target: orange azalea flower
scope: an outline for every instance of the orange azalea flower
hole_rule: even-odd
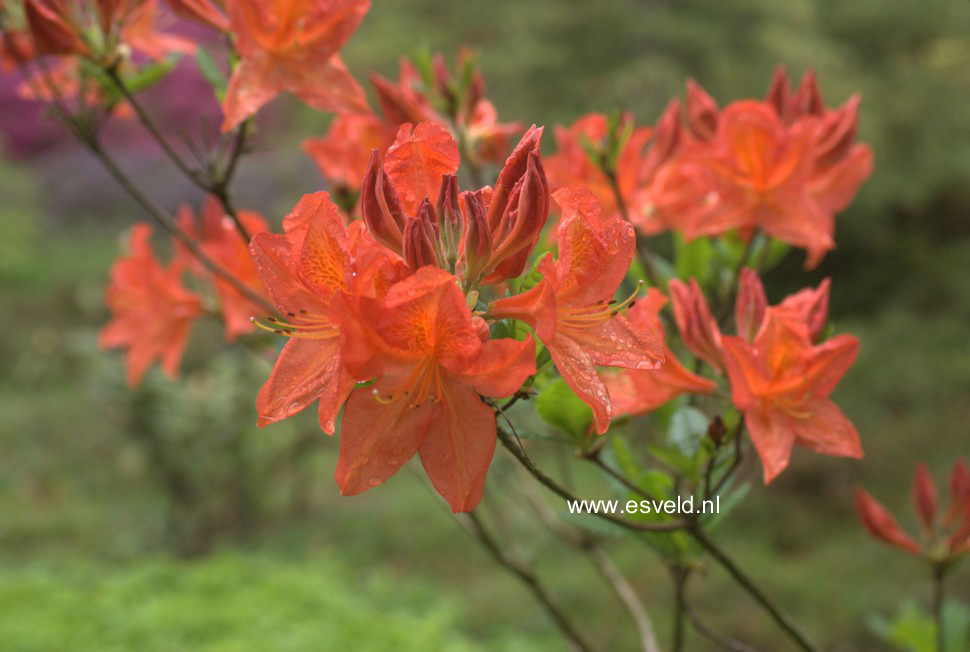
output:
[[[291,416],[317,400],[320,425],[325,432],[333,435],[337,414],[355,384],[341,362],[338,318],[331,306],[335,296],[341,293],[377,293],[395,272],[394,264],[379,251],[360,223],[347,229],[326,192],[305,195],[284,220],[284,234],[258,233],[252,239],[250,251],[257,270],[267,290],[287,322],[271,320],[268,329],[289,337],[268,380],[259,392],[256,403],[260,427]]]
[[[507,339],[485,340],[484,324],[472,315],[453,275],[432,267],[426,267],[390,288],[384,301],[361,300],[359,310],[347,310],[353,321],[349,324],[342,354],[348,369],[360,380],[379,377],[374,387],[358,389],[349,398],[342,423],[336,478],[343,495],[355,495],[384,482],[417,452],[434,487],[449,503],[453,511],[471,511],[481,499],[496,440],[495,414],[478,396],[503,397],[513,394],[529,376],[535,373],[535,352],[532,337],[522,341]]]
[[[111,281],[106,293],[106,302],[114,317],[102,330],[99,337],[99,347],[104,348],[126,348],[126,376],[128,385],[136,387],[153,360],[160,359],[163,370],[174,377],[186,343],[192,321],[204,313],[199,299],[184,288],[180,280],[183,267],[177,258],[167,269],[161,266],[150,247],[151,227],[146,224],[137,224],[132,231],[130,241],[130,253],[115,262],[111,272]]]
[[[862,452],[856,428],[828,397],[857,355],[858,339],[849,335],[840,335],[813,346],[807,327],[788,318],[777,308],[768,308],[757,337],[750,343],[739,337],[722,337],[725,367],[731,383],[733,403],[744,413],[746,424],[763,465],[765,484],[775,478],[788,464],[792,447],[797,444],[824,454],[861,458]]]
[[[831,278],[825,278],[816,289],[805,288],[785,298],[774,309],[777,316],[805,327],[811,340],[818,341],[826,325]],[[748,267],[741,270],[739,289],[735,308],[736,332],[748,341],[752,341],[763,323],[766,307],[765,290],[757,273]]]
[[[181,227],[199,241],[207,255],[216,261],[236,278],[257,292],[263,294],[263,286],[252,259],[249,254],[248,244],[244,241],[232,220],[224,211],[220,201],[211,195],[205,202],[198,222],[189,206],[184,205],[179,209],[178,220]],[[212,274],[212,281],[220,300],[225,326],[225,336],[228,341],[253,330],[252,316],[261,312],[261,308],[220,276]],[[239,218],[250,235],[268,231],[267,222],[260,214],[252,211],[239,211]],[[193,256],[179,248],[180,253],[185,256],[194,272],[200,275],[206,275],[206,270],[200,266]]]
[[[695,160],[711,199],[692,215],[684,225],[687,238],[718,234],[737,228],[746,236],[758,227],[769,235],[808,250],[807,267],[815,266],[827,250],[833,249],[834,220],[831,212],[823,209],[807,189],[814,166],[815,123],[799,122],[786,129],[772,108],[757,101],[739,101],[727,106],[718,118],[715,139],[695,154]]]
[[[606,215],[624,217],[624,212],[632,215],[640,212],[635,204],[644,145],[651,138],[652,130],[648,127],[634,128],[632,114],[625,114],[617,128],[621,132],[632,131],[617,160],[615,173],[619,194],[619,200],[611,182],[602,169],[600,162],[590,159],[588,148],[596,150],[604,147],[608,137],[609,120],[605,114],[592,113],[581,117],[568,128],[558,126],[555,131],[557,153],[546,160],[546,166],[552,189],[573,185],[582,185],[588,188],[597,199]]]
[[[679,395],[685,393],[712,394],[716,388],[716,383],[709,379],[696,375],[685,368],[665,345],[663,366],[652,370],[624,369],[618,373],[603,376],[609,392],[614,415],[618,416],[643,414],[657,408]],[[650,288],[645,296],[627,311],[626,317],[634,327],[662,338],[664,331],[658,314],[668,299],[658,289]]]
[[[636,369],[654,369],[664,363],[663,348],[659,337],[636,326],[620,313],[634,301],[633,296],[618,304],[612,301],[618,287],[624,278],[634,255],[635,236],[631,225],[615,216],[603,216],[594,196],[582,186],[559,189],[552,195],[563,211],[563,219],[559,227],[559,258],[555,261],[546,256],[540,263],[539,270],[544,278],[533,288],[522,294],[493,302],[489,307],[489,315],[496,318],[516,318],[528,323],[548,348],[564,380],[593,411],[597,433],[604,433],[608,427],[612,414],[610,395],[606,385],[596,372],[596,365],[615,366]]]
[[[841,211],[851,202],[861,185],[872,173],[872,149],[867,145],[854,143],[857,125],[860,96],[854,95],[841,107],[835,110],[825,108],[814,71],[806,72],[796,92],[792,93],[784,69],[779,67],[776,71],[772,86],[766,99],[785,123],[790,124],[799,120],[815,120],[821,123],[816,132],[815,163],[809,186],[810,191],[822,207],[828,211]]]
[[[398,81],[394,82],[376,74],[370,75],[383,115],[392,125],[430,121],[445,125],[453,124],[456,130],[461,133],[468,148],[464,151],[483,161],[501,162],[507,154],[510,139],[524,127],[519,123],[499,123],[495,106],[484,97],[484,80],[468,51],[460,50],[457,56],[458,84],[464,85],[459,89],[451,77],[442,55],[438,52],[432,57],[433,79],[425,79],[407,58],[400,59]],[[457,98],[456,91],[463,94]]]
[[[384,156],[395,139],[396,133],[394,128],[383,122],[371,113],[361,113],[357,114],[345,113],[335,117],[324,137],[305,140],[302,148],[318,167],[323,177],[331,183],[345,187],[353,191],[358,191],[365,174],[372,150],[377,150]]]
[[[311,106],[320,110],[363,112],[368,110],[363,90],[351,76],[337,54],[339,49],[357,28],[370,6],[369,0],[235,0],[229,4],[229,19],[241,60],[231,76],[223,107],[225,116],[222,129],[227,132],[248,117],[281,92],[291,92]]]

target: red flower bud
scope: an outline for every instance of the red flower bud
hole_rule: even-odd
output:
[[[456,175],[445,175],[442,180],[437,201],[435,207],[442,248],[442,252],[450,270],[454,271],[454,264],[458,257],[461,250],[461,241],[463,233],[463,218],[459,201],[458,181]]]
[[[774,108],[780,119],[787,124],[790,118],[792,98],[791,95],[790,83],[784,67],[779,65],[775,69],[771,86],[766,96],[765,101]]]
[[[417,217],[408,220],[405,227],[403,237],[403,258],[411,270],[415,271],[427,265],[440,266],[440,257],[438,247],[438,236],[435,221],[434,210],[426,198],[419,207]]]
[[[736,300],[735,313],[735,319],[736,331],[739,336],[749,341],[753,341],[763,321],[767,303],[764,287],[756,271],[745,267],[741,272],[738,292]]]
[[[855,496],[858,515],[866,529],[875,537],[890,544],[901,548],[914,555],[921,555],[921,549],[919,544],[902,530],[893,516],[877,501],[863,489],[857,487]]]
[[[527,172],[529,155],[532,151],[539,155],[539,144],[543,130],[533,125],[523,136],[507,160],[499,174],[488,207],[488,224],[493,234],[499,231],[500,224],[506,216],[510,208],[509,198],[516,185]]]
[[[937,495],[932,478],[925,463],[921,463],[916,466],[912,491],[912,497],[915,511],[925,532],[931,532],[934,528],[937,506]]]
[[[707,92],[702,89],[693,79],[687,79],[687,93],[686,106],[687,124],[692,133],[699,139],[703,141],[712,141],[716,134],[718,118],[718,109],[717,105]]]
[[[465,204],[466,224],[464,236],[464,279],[473,283],[477,282],[488,265],[492,256],[492,243],[491,236],[487,221],[485,205],[483,201],[481,192],[465,193],[461,196]]]
[[[379,153],[375,148],[372,152],[362,184],[360,203],[363,219],[374,238],[396,253],[402,252],[405,217],[403,209],[393,186],[385,175]]]
[[[515,277],[522,273],[529,254],[535,246],[548,214],[548,204],[549,194],[545,175],[539,154],[532,150],[527,157],[527,169],[525,175],[519,180],[510,196],[509,206],[516,206],[509,211],[499,231],[492,232],[495,248],[491,262],[497,272],[501,263],[514,258],[515,264],[510,267],[503,266],[499,276],[489,282]],[[520,255],[525,250],[525,256]]]
[[[950,525],[962,517],[970,521],[970,470],[964,460],[960,459],[955,463],[951,473],[949,485],[950,495],[949,507],[945,519],[946,525]]]

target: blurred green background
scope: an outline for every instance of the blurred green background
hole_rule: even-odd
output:
[[[171,383],[155,370],[136,394],[124,388],[121,355],[96,351],[96,333],[108,318],[101,296],[122,230],[140,215],[86,154],[68,142],[56,141],[0,166],[0,294],[7,321],[0,335],[0,650],[523,650],[563,648],[554,628],[522,587],[496,567],[431,494],[420,476],[406,471],[360,498],[341,498],[331,478],[337,444],[317,431],[311,414],[257,432],[252,401],[269,368],[222,341],[218,323],[198,327],[183,366],[185,382]],[[553,0],[378,1],[344,53],[349,66],[362,80],[370,69],[393,76],[398,56],[422,47],[447,52],[466,44],[480,52],[489,92],[503,119],[552,126],[591,111],[631,108],[641,123],[652,123],[690,75],[720,102],[765,94],[774,66],[785,63],[792,78],[814,66],[830,106],[862,92],[859,138],[875,149],[875,174],[837,223],[838,249],[808,275],[794,253],[768,281],[770,300],[833,275],[832,319],[838,330],[859,335],[862,353],[834,396],[862,433],[865,461],[843,461],[796,452],[792,466],[768,489],[751,466],[752,491],[720,535],[725,546],[830,650],[883,650],[870,629],[873,619],[893,614],[907,596],[926,602],[930,586],[918,562],[870,541],[855,520],[851,488],[861,482],[913,527],[907,498],[913,463],[926,459],[941,484],[955,458],[970,453],[970,124],[965,111],[970,102],[970,4],[955,1],[805,0],[605,0],[601,3]],[[327,119],[284,99],[268,118],[240,172],[238,204],[262,209],[276,224],[301,194],[323,186],[298,146],[302,138],[323,133]],[[520,522],[521,548],[604,649],[626,649],[635,643],[621,609],[587,564],[534,525]],[[712,566],[691,582],[692,601],[711,624],[769,650],[789,649],[766,618]],[[670,592],[664,570],[638,546],[616,546],[615,557],[640,591],[665,643],[670,621]],[[168,206],[200,198],[162,162],[150,144],[119,137],[126,166]],[[490,475],[488,495],[499,501],[513,465],[500,452]],[[964,567],[952,578],[953,596],[970,601],[970,572]],[[687,649],[710,649],[693,635]]]

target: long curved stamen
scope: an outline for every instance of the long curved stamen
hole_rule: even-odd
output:
[[[559,309],[559,324],[564,326],[587,327],[605,321],[619,314],[633,306],[636,302],[636,298],[643,285],[642,279],[631,295],[622,301],[597,304],[575,308],[567,307]]]
[[[309,339],[327,339],[335,337],[339,334],[338,328],[330,319],[325,316],[300,310],[300,314],[288,313],[289,322],[270,317],[265,318],[267,325],[253,317],[250,322],[262,330],[285,336]]]

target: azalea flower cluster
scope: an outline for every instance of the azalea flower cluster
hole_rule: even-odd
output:
[[[807,251],[806,267],[816,267],[826,252],[834,248],[834,215],[849,205],[861,183],[872,173],[872,149],[855,141],[860,96],[854,96],[836,110],[825,107],[814,74],[809,71],[794,92],[783,69],[777,70],[766,100],[737,100],[722,108],[697,84],[688,80],[685,106],[673,99],[654,127],[636,127],[629,113],[613,124],[602,114],[585,115],[568,128],[556,129],[557,154],[548,161],[552,188],[579,182],[590,187],[608,212],[620,212],[646,236],[675,229],[689,240],[735,232],[746,242],[756,230]],[[611,158],[610,142],[619,146]]]
[[[198,218],[186,207],[166,226],[174,233],[172,263],[162,266],[150,247],[151,227],[139,224],[131,234],[130,252],[115,264],[106,298],[114,317],[102,333],[102,346],[127,348],[128,381],[135,386],[154,359],[174,374],[195,318],[219,311],[228,341],[260,328],[289,338],[255,403],[260,427],[288,418],[316,402],[321,429],[341,435],[336,480],[346,495],[381,484],[417,453],[433,485],[457,512],[478,504],[496,443],[497,401],[550,378],[537,376],[547,360],[592,414],[591,431],[603,434],[617,417],[642,416],[682,394],[729,396],[761,458],[766,483],[783,471],[796,444],[829,455],[861,457],[858,433],[829,396],[856,356],[858,341],[848,334],[825,338],[829,281],[769,306],[758,273],[739,262],[733,335],[723,331],[729,319],[717,319],[697,279],[655,278],[644,296],[632,272],[640,239],[671,229],[688,240],[723,235],[749,242],[756,232],[806,249],[812,266],[833,246],[834,214],[846,206],[871,170],[871,151],[855,142],[858,96],[835,110],[825,107],[812,73],[794,90],[779,70],[765,101],[740,100],[721,108],[699,86],[689,81],[684,110],[673,100],[654,127],[636,127],[630,114],[611,119],[594,113],[556,131],[557,153],[543,162],[540,127],[531,126],[509,152],[521,124],[499,122],[472,56],[460,51],[452,74],[441,55],[402,61],[397,81],[371,76],[380,111],[374,111],[338,54],[370,8],[368,0],[168,0],[171,12],[220,33],[231,48],[222,131],[245,135],[244,124],[279,93],[290,92],[315,109],[337,112],[326,135],[303,145],[335,190],[306,195],[282,221],[282,233],[271,233],[263,216],[230,207],[223,178],[214,180]],[[66,73],[99,69],[114,85],[94,75],[96,95],[84,100],[114,105],[139,56],[160,58],[196,47],[182,37],[158,30],[156,0],[86,3],[67,0],[23,0],[13,22],[4,21],[4,57],[19,65],[43,58],[41,90],[53,91],[46,57],[57,57]],[[665,341],[664,320],[672,316],[682,346]],[[189,273],[208,299],[182,284]],[[491,186],[478,178],[501,163]],[[546,229],[550,209],[561,215],[557,224]],[[460,188],[459,167],[473,188]]]
[[[714,371],[715,378],[726,373],[734,406],[744,414],[744,422],[762,463],[765,484],[772,480],[787,467],[793,446],[798,445],[827,455],[863,457],[857,430],[828,396],[855,359],[859,340],[849,334],[822,339],[827,317],[830,281],[826,279],[818,288],[802,290],[769,307],[763,286],[755,270],[744,268],[741,273],[735,311],[735,336],[723,335],[696,280],[672,280],[669,285],[674,318],[683,346]],[[616,413],[623,415],[647,413],[683,393],[712,394],[718,387],[716,380],[689,371],[667,350],[663,367],[656,371],[626,370],[605,378]],[[630,321],[655,330],[663,329],[658,313],[668,299],[659,291],[651,287],[646,298],[628,313]]]
[[[856,504],[860,520],[873,537],[916,556],[920,556],[935,564],[950,565],[970,550],[970,470],[962,458],[954,464],[949,480],[949,500],[945,511],[941,512],[936,488],[925,464],[918,464],[915,469],[912,488],[913,508],[919,522],[920,540],[905,532],[890,512],[866,491],[860,487],[856,491]]]
[[[170,243],[174,254],[168,266],[161,263],[151,247],[152,227],[145,223],[137,223],[130,234],[127,253],[116,262],[111,271],[111,281],[106,293],[106,302],[115,317],[102,330],[99,342],[103,348],[127,348],[126,375],[129,385],[136,387],[154,360],[160,360],[163,369],[171,376],[175,376],[194,321],[217,308],[223,321],[226,340],[233,341],[241,335],[253,331],[251,316],[265,311],[253,298],[266,296],[244,240],[240,238],[235,224],[215,197],[208,197],[198,217],[187,204],[179,209],[178,222],[182,229],[193,237],[203,251],[237,282],[231,283],[200,263],[198,258],[176,239]],[[255,211],[241,211],[239,217],[248,232],[255,234],[267,231],[267,221]],[[185,279],[188,273],[201,291],[207,291],[208,298],[186,288]]]

